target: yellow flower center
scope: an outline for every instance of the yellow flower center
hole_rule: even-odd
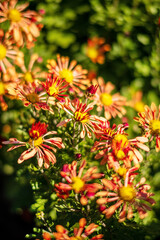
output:
[[[39,146],[43,143],[43,139],[44,138],[40,137],[36,140],[34,140],[34,146]]]
[[[134,108],[137,112],[143,112],[144,110],[144,106],[145,104],[144,103],[140,101],[140,102],[135,103]]]
[[[72,180],[73,184],[72,182],[72,187],[75,191],[75,192],[79,193],[83,188],[85,184],[83,180],[81,178],[77,177],[73,177]]]
[[[125,177],[127,170],[126,168],[120,167],[119,168],[117,172],[119,176],[124,177]]]
[[[120,147],[123,148],[127,147],[129,143],[129,142],[126,136],[122,134],[119,134],[115,135],[112,141],[113,148],[115,146],[116,148],[117,144],[120,144]],[[121,152],[120,154],[122,154]]]
[[[58,73],[60,73],[60,76],[61,78],[66,80],[66,82],[71,83],[73,82],[73,77],[74,79],[72,71],[68,69],[64,69]]]
[[[21,16],[20,12],[16,9],[11,9],[11,11],[10,9],[8,13],[8,17],[11,21],[15,22],[19,22],[21,20]]]
[[[101,101],[103,105],[108,106],[109,106],[113,103],[112,96],[110,94],[106,93],[102,93],[100,96],[100,101]]]
[[[40,146],[43,142],[43,138],[41,137],[40,137],[36,139],[30,138],[29,141],[28,141],[30,145],[34,145],[36,148],[36,146]]]
[[[4,95],[5,91],[4,85],[1,81],[0,83],[0,95]]]
[[[160,120],[151,120],[150,123],[151,134],[155,135],[159,135],[160,133]]]
[[[93,47],[89,47],[87,50],[87,54],[89,58],[93,59],[97,58],[98,54],[98,53],[97,49]]]
[[[57,95],[59,91],[57,90],[59,90],[56,86],[55,88],[55,84],[54,84],[50,87],[49,88],[48,93],[50,93],[48,94],[52,96],[53,95]]]
[[[39,102],[39,96],[35,93],[31,93],[27,95],[26,98],[27,100],[33,104]]]
[[[136,192],[134,188],[130,186],[126,186],[119,188],[119,195],[122,200],[127,201],[132,201],[136,196]]]
[[[83,123],[87,122],[89,119],[89,114],[88,113],[84,113],[77,111],[76,110],[74,117],[76,121],[79,121]]]
[[[123,150],[119,149],[121,150],[115,150],[115,152],[114,152],[116,157],[120,160],[124,159],[125,158],[125,154]]]
[[[30,82],[30,83],[34,82],[34,79],[31,73],[32,72],[26,72],[24,75],[24,79],[26,82]]]
[[[4,59],[6,56],[7,50],[1,43],[0,45],[0,60]]]

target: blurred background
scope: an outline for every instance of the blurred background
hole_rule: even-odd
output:
[[[29,50],[25,48],[21,50],[26,54],[26,65],[29,61],[29,56],[34,52],[38,53],[41,58],[39,65],[43,71],[47,71],[46,64],[48,59],[56,59],[57,53],[75,60],[89,71],[89,77],[103,77],[106,82],[108,81],[112,82],[120,93],[133,103],[133,109],[128,107],[126,117],[130,126],[130,137],[136,136],[140,131],[133,119],[139,111],[143,111],[144,105],[150,105],[153,101],[156,105],[160,105],[160,4],[159,0],[71,0],[35,0],[30,2],[29,9],[37,11],[43,11],[43,21],[44,26],[34,48]],[[28,171],[17,164],[18,150],[10,153],[6,153],[6,149],[1,146],[0,153],[0,177],[1,185],[0,189],[1,213],[0,221],[1,230],[5,235],[5,239],[15,238],[16,240],[24,239],[25,234],[32,231],[34,224],[34,217],[32,213],[29,209],[33,199],[32,192],[29,182],[30,178]],[[145,176],[152,187],[157,203],[153,210],[143,222],[146,227],[144,239],[148,240],[152,239],[156,240],[160,239],[160,154],[151,151],[144,166],[143,171]],[[16,102],[12,102],[5,98],[9,105],[8,111],[4,112],[0,110],[0,131],[1,141],[15,135],[15,130],[19,123],[26,117],[23,111],[21,111],[22,106]],[[95,53],[93,47],[89,54],[87,51],[94,37],[103,38],[103,43],[107,46],[104,52],[104,60],[101,64],[92,60]],[[21,128],[16,133],[16,137],[21,134]],[[120,122],[119,119],[111,122]],[[17,3],[22,3],[27,1],[20,1]],[[142,236],[138,239],[143,239]]]

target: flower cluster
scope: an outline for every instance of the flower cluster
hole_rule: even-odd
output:
[[[56,231],[58,232],[53,232],[53,236],[54,236],[56,240],[64,239],[69,240],[84,239],[88,239],[89,236],[90,235],[97,229],[98,225],[97,225],[93,223],[89,224],[85,229],[87,222],[85,218],[81,218],[79,221],[79,228],[74,228],[74,236],[70,237],[68,235],[68,230],[63,227],[62,225],[57,225],[56,227]],[[91,240],[102,240],[103,236],[104,235],[100,234],[93,237],[89,238]]]
[[[134,165],[140,166],[139,165],[139,163],[142,162],[143,158],[142,154],[136,149],[138,148],[143,149],[143,150],[148,152],[149,148],[144,143],[148,142],[148,139],[145,137],[137,137],[133,139],[128,139],[124,129],[128,128],[128,124],[119,124],[117,127],[117,131],[115,123],[111,129],[109,121],[103,120],[100,124],[96,126],[97,130],[95,132],[98,139],[94,144],[95,145],[91,148],[93,152],[97,150],[100,151],[96,154],[95,158],[97,159],[101,159],[102,157],[101,164],[109,163],[108,164],[109,168],[113,168],[116,172],[118,170],[121,165],[122,161],[126,168],[130,168],[133,161]]]

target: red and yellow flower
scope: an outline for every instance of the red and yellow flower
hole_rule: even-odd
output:
[[[90,116],[89,111],[93,109],[93,105],[92,103],[87,105],[80,102],[78,98],[71,100],[68,98],[67,97],[65,103],[59,104],[60,107],[69,114],[71,115],[71,118],[67,119],[64,120],[57,125],[58,127],[66,125],[68,122],[73,121],[76,123],[77,123],[81,124],[82,128],[81,132],[80,133],[80,137],[83,138],[85,137],[86,133],[89,138],[91,138],[91,132],[94,132],[95,126],[95,124],[99,123],[99,117],[98,117],[95,115],[91,115]]]
[[[9,141],[4,141],[3,144],[12,144],[16,145],[8,149],[8,151],[10,151],[19,147],[30,145],[28,149],[22,153],[18,159],[18,163],[20,164],[25,161],[35,156],[36,155],[38,162],[38,167],[42,167],[44,161],[44,167],[47,168],[50,166],[50,162],[55,165],[56,160],[56,156],[52,153],[57,151],[56,150],[54,146],[58,147],[59,149],[64,148],[64,145],[61,138],[57,137],[45,139],[46,136],[54,134],[58,134],[57,133],[56,131],[51,131],[47,132],[47,129],[48,125],[44,123],[39,122],[37,123],[32,124],[31,128],[29,131],[29,138],[28,142],[24,142],[20,141],[15,138],[10,138]]]
[[[53,75],[53,77],[50,73],[50,75],[48,75],[46,82],[42,83],[42,84],[46,91],[48,96],[50,97],[48,98],[52,97],[56,98],[59,101],[64,101],[64,97],[68,96],[66,95],[68,94],[62,94],[67,91],[68,84],[64,81],[66,80],[61,79],[56,76]]]
[[[83,68],[79,65],[76,64],[78,63],[74,60],[71,61],[69,65],[69,59],[70,58],[58,55],[57,56],[57,63],[54,59],[48,60],[48,62],[47,66],[49,70],[49,73],[51,73],[60,78],[65,80],[69,85],[69,87],[73,89],[76,93],[79,93],[86,89],[89,82],[89,81],[86,77],[87,72],[89,72],[85,69],[81,69]]]
[[[39,88],[38,85],[36,88],[34,83],[27,84],[29,85],[21,85],[16,87],[18,88],[11,88],[9,89],[9,93],[14,96],[18,99],[22,101],[23,102],[25,107],[27,107],[30,105],[32,105],[37,110],[42,110],[40,109],[47,110],[48,110],[53,113],[52,109],[50,107],[47,103],[46,100],[46,96],[43,95],[45,94],[42,87]]]
[[[87,170],[83,175],[83,172],[86,165],[86,160],[83,160],[79,168],[79,172],[77,174],[77,165],[78,165],[77,161],[73,161],[72,164],[68,164],[67,168],[65,164],[65,166],[60,173],[62,177],[66,179],[67,183],[63,183],[61,182],[57,184],[55,184],[55,186],[58,190],[68,191],[68,192],[72,190],[76,193],[79,194],[80,194],[81,198],[80,197],[80,202],[82,205],[86,205],[88,203],[88,199],[90,199],[94,198],[96,192],[100,189],[101,189],[101,185],[97,183],[91,183],[89,182],[95,179],[101,178],[105,175],[101,173],[98,173],[98,171],[97,167],[92,167]]]
[[[90,238],[89,237],[98,227],[99,226],[93,223],[92,223],[87,226],[86,227],[87,222],[85,218],[81,218],[79,221],[79,226],[78,228],[74,228],[73,232],[74,234],[74,236],[70,237],[68,235],[69,233],[67,229],[66,229],[61,225],[56,225],[56,231],[58,232],[53,232],[53,235],[56,240],[82,240],[86,239],[95,240],[103,240],[103,235],[101,234],[94,236]]]
[[[146,179],[143,177],[138,183],[134,184],[135,174],[132,173],[138,169],[138,168],[134,167],[127,171],[126,176],[126,177],[117,181],[105,179],[102,179],[102,183],[105,189],[97,193],[96,194],[97,197],[101,197],[97,200],[97,204],[104,206],[105,204],[106,208],[101,213],[105,214],[106,218],[110,218],[115,212],[115,211],[119,209],[119,222],[123,222],[126,218],[130,220],[133,216],[133,210],[137,210],[139,214],[140,219],[144,219],[147,215],[147,211],[151,209],[151,205],[155,205],[155,201],[151,196],[155,195],[152,193],[147,192],[151,188],[149,184],[145,184]],[[111,203],[115,202],[113,205]]]
[[[95,143],[91,150],[92,152],[98,150],[99,150],[95,157],[97,159],[101,159],[102,157],[101,164],[109,163],[108,164],[109,168],[111,168],[116,169],[120,167],[120,161],[121,163],[122,161],[126,168],[130,168],[133,161],[134,165],[140,166],[139,165],[139,163],[142,162],[143,158],[142,154],[136,149],[139,148],[143,150],[148,152],[150,150],[149,149],[144,143],[148,142],[148,139],[145,137],[137,137],[133,139],[128,139],[126,132],[125,134],[125,129],[128,128],[128,124],[119,124],[117,127],[117,132],[115,128],[116,128],[115,123],[111,129],[108,121],[104,122],[104,124],[102,120],[102,122],[99,126],[98,124],[95,131],[96,137],[100,139],[99,140],[95,142]]]
[[[97,106],[97,111],[100,112],[104,109],[104,112],[105,118],[109,120],[110,119],[113,117],[114,119],[118,114],[118,117],[122,117],[126,112],[125,108],[124,107],[126,104],[126,99],[118,93],[116,93],[112,95],[111,92],[114,90],[115,86],[110,82],[105,83],[103,78],[101,77],[99,77],[96,81],[96,79],[92,81],[94,85],[98,84],[99,86],[94,96],[94,102]]]
[[[96,63],[103,64],[105,59],[105,54],[104,56],[105,52],[111,51],[110,50],[110,46],[109,44],[105,44],[105,39],[103,38],[93,37],[92,39],[88,39],[88,42],[86,50],[86,55],[90,58],[92,62]]]
[[[154,137],[156,140],[156,150],[157,152],[160,151],[160,104],[158,108],[153,102],[150,107],[146,105],[145,104],[144,111],[144,112],[137,113],[139,117],[135,117],[134,120],[138,122],[139,122],[140,127],[142,128],[145,134],[145,136],[150,138],[150,141],[152,141]]]
[[[38,22],[41,21],[41,16],[34,11],[29,10],[25,12],[23,11],[28,7],[29,3],[25,3],[20,5],[17,5],[17,0],[8,0],[10,1],[5,1],[2,3],[0,3],[0,17],[1,15],[0,23],[4,22],[8,20],[10,21],[10,25],[8,35],[12,34],[15,42],[19,48],[20,47],[23,46],[26,40],[27,46],[29,48],[34,46],[34,44],[33,43],[40,34],[39,28],[40,30],[41,26],[39,26]]]

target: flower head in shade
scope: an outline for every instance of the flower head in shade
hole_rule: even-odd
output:
[[[89,82],[88,78],[87,80],[86,78],[87,70],[82,68],[80,65],[77,65],[77,62],[74,60],[71,61],[69,65],[69,59],[70,58],[58,55],[57,56],[57,63],[54,59],[48,60],[48,62],[47,66],[49,70],[49,72],[62,79],[64,79],[75,92],[79,93],[86,89]]]
[[[48,96],[50,97],[54,97],[55,98],[59,101],[64,101],[64,97],[65,97],[68,95],[63,93],[67,91],[68,83],[65,82],[65,80],[61,79],[56,76],[49,74],[51,75],[48,75],[46,82],[42,83],[42,84],[46,91]]]
[[[58,133],[55,131],[51,131],[47,132],[47,129],[48,125],[44,123],[39,122],[37,123],[32,124],[31,128],[29,131],[29,137],[30,137],[28,142],[24,142],[20,141],[15,138],[10,138],[9,141],[4,141],[3,144],[12,144],[16,145],[8,149],[8,151],[10,151],[19,147],[25,146],[29,145],[29,148],[21,154],[18,160],[19,164],[26,160],[30,159],[36,155],[38,162],[39,167],[42,167],[44,161],[44,167],[47,168],[49,167],[50,163],[55,164],[56,160],[56,156],[52,153],[57,151],[56,150],[54,146],[58,147],[59,149],[64,148],[64,146],[61,138],[57,137],[45,139],[46,136],[56,134]]]
[[[8,0],[10,1],[5,1],[2,3],[0,3],[0,17],[1,15],[0,23],[4,22],[8,20],[9,20],[10,24],[8,35],[12,34],[14,40],[18,47],[20,47],[24,45],[25,41],[27,42],[27,47],[29,48],[34,46],[33,42],[34,42],[39,35],[40,33],[39,28],[38,21],[41,21],[41,16],[36,13],[35,11],[31,11],[29,10],[25,12],[23,11],[28,7],[29,3],[25,3],[20,5],[17,5],[17,0]]]
[[[62,126],[71,121],[75,121],[74,122],[79,124],[79,126],[82,126],[82,130],[80,130],[80,137],[83,138],[85,137],[86,133],[89,138],[91,138],[91,132],[94,132],[95,124],[98,123],[99,119],[96,115],[90,115],[89,111],[93,109],[93,107],[92,103],[87,105],[83,103],[80,102],[78,98],[71,100],[68,98],[67,97],[65,103],[60,104],[59,106],[65,111],[72,116],[70,117],[72,118],[66,119],[64,120],[57,125],[57,127]]]
[[[98,88],[94,97],[95,104],[97,105],[97,110],[98,112],[103,110],[104,108],[104,114],[106,119],[110,120],[113,116],[114,119],[116,116],[121,117],[126,113],[126,109],[125,111],[124,107],[126,104],[126,99],[118,93],[111,94],[111,92],[114,90],[115,86],[110,82],[105,83],[103,79],[104,78],[99,77],[98,80],[94,80],[92,81],[94,85],[97,84],[99,85],[99,88]]]
[[[144,112],[137,113],[139,117],[135,117],[134,120],[138,122],[139,122],[140,127],[141,127],[145,134],[145,136],[150,138],[150,141],[152,141],[154,137],[156,140],[156,150],[157,152],[160,151],[160,104],[158,108],[153,102],[150,107],[146,105],[145,104],[144,111]]]
[[[104,209],[102,213],[105,214],[106,218],[110,218],[119,208],[119,222],[123,222],[126,218],[130,220],[133,216],[133,212],[134,210],[138,211],[139,215],[141,219],[145,218],[147,215],[147,211],[151,209],[151,205],[155,205],[155,201],[151,196],[155,195],[152,193],[147,192],[151,188],[149,184],[145,184],[146,179],[143,177],[138,183],[134,183],[135,176],[134,171],[138,170],[136,169],[138,168],[134,167],[130,169],[126,172],[126,177],[117,181],[105,179],[102,179],[102,183],[104,186],[104,190],[101,191],[96,194],[96,196],[101,198],[97,199],[97,204],[102,205],[106,205],[106,209]]]
[[[86,51],[86,55],[90,58],[92,62],[96,63],[103,64],[105,60],[105,52],[111,51],[110,50],[110,46],[109,44],[105,44],[105,39],[103,38],[93,37],[92,39],[88,39],[88,43]]]
[[[116,130],[116,126],[115,123],[111,129],[109,122],[107,121],[103,123],[103,120],[102,123],[96,126],[96,130],[95,131],[96,137],[100,139],[94,143],[94,145],[91,150],[92,152],[98,150],[99,150],[95,157],[97,159],[101,159],[102,157],[101,164],[109,163],[108,164],[109,168],[111,168],[116,169],[120,167],[120,161],[121,163],[122,161],[126,168],[130,168],[133,161],[134,165],[140,166],[139,165],[139,163],[142,162],[143,158],[142,154],[139,152],[137,148],[139,148],[143,150],[148,152],[150,150],[149,149],[144,143],[148,142],[148,139],[145,137],[137,137],[133,139],[128,139],[128,137],[126,133],[125,134],[125,129],[128,128],[128,124],[119,124]]]
[[[145,105],[143,101],[142,102],[142,97],[143,95],[142,91],[137,91],[132,94],[132,99],[128,102],[128,106],[130,106],[136,110],[138,112],[142,112],[144,111],[144,107]]]
[[[25,107],[28,107],[30,105],[34,107],[35,107],[36,110],[42,110],[40,109],[46,110],[50,110],[48,111],[53,112],[51,108],[49,106],[46,101],[46,97],[44,95],[44,91],[42,91],[43,90],[38,88],[40,87],[35,87],[35,85],[33,82],[31,85],[31,83],[27,85],[23,85],[17,86],[16,90],[15,88],[10,88],[9,91],[10,94],[17,97],[17,99],[21,100],[24,104]],[[39,91],[40,89],[41,91]]]
[[[12,62],[16,57],[17,53],[17,49],[16,51],[14,45],[13,47],[13,42],[9,39],[6,38],[6,33],[4,36],[0,37],[0,67],[3,73],[7,73],[7,68],[8,70],[13,68]]]
[[[72,162],[72,164],[65,165],[60,173],[62,177],[66,179],[67,183],[63,183],[55,184],[55,186],[58,190],[69,191],[73,190],[76,193],[80,194],[80,201],[82,205],[86,205],[88,203],[88,199],[93,198],[94,198],[96,192],[100,189],[101,189],[101,185],[97,183],[91,183],[89,182],[95,179],[101,178],[105,175],[101,173],[98,173],[98,171],[97,167],[93,167],[89,168],[84,174],[83,172],[86,165],[86,161],[84,160],[83,160],[80,165],[78,174],[77,172],[77,164],[79,164],[75,161]]]
[[[46,79],[47,75],[47,73],[41,70],[41,68],[37,66],[34,66],[36,62],[37,62],[39,57],[37,53],[33,53],[30,58],[30,60],[28,65],[26,68],[24,61],[24,54],[22,52],[18,52],[17,56],[15,60],[15,64],[19,66],[20,67],[22,72],[17,74],[20,81],[20,85],[21,84],[35,83],[35,85],[38,85],[41,81],[41,79]]]
[[[56,240],[83,240],[87,239],[94,240],[103,240],[103,235],[101,234],[94,236],[90,238],[89,237],[98,227],[99,226],[93,223],[92,223],[87,226],[86,227],[87,222],[85,218],[81,218],[79,221],[79,226],[78,228],[74,228],[73,232],[74,236],[70,237],[69,238],[69,233],[67,229],[66,229],[61,225],[56,225],[56,231],[58,232],[53,232],[53,236],[54,236]]]

